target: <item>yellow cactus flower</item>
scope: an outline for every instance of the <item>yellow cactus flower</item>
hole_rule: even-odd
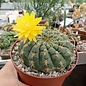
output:
[[[33,13],[30,14],[26,12],[27,13],[23,13],[25,14],[21,17],[18,17],[16,21],[16,23],[13,27],[13,30],[18,32],[19,33],[15,36],[18,36],[19,39],[24,39],[24,41],[25,43],[28,38],[31,42],[32,40],[36,42],[36,38],[35,38],[38,34],[42,34],[42,30],[47,27],[43,26],[40,26],[38,25],[39,23],[42,19],[42,17],[36,18],[35,19],[35,14]]]

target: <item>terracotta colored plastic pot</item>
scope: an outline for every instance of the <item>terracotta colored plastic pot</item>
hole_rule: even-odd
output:
[[[81,39],[82,40],[86,40],[86,31],[82,31],[77,29],[78,33],[78,34],[82,34]]]
[[[62,86],[63,83],[65,79],[73,70],[76,66],[76,65],[78,62],[78,55],[76,51],[76,63],[72,69],[62,75],[56,77],[46,78],[41,77],[27,74],[19,69],[16,65],[13,60],[12,60],[15,67],[17,71],[18,72],[22,82],[30,86]],[[12,51],[15,45],[18,41],[17,41],[13,44],[10,54],[10,58],[12,59]]]

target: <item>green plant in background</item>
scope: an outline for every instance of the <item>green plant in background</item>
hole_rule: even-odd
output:
[[[0,1],[0,8],[1,6],[1,0]]]
[[[61,22],[63,18],[62,11],[64,9],[61,9],[65,6],[63,5],[67,3],[67,0],[19,0],[16,2],[20,2],[22,4],[23,2],[23,8],[30,13],[33,11],[36,15],[38,17],[42,16],[43,19],[49,21],[50,23],[55,19],[56,20],[60,20]],[[58,19],[57,17],[58,15]]]
[[[33,12],[31,11],[35,12],[37,17],[43,16],[41,17],[44,19],[48,19],[54,15],[55,15],[55,14],[57,10],[60,6],[61,5],[57,3],[59,3],[59,0],[29,0],[29,5],[28,5],[26,10],[29,12]]]
[[[1,6],[2,0],[0,0],[0,8]]]
[[[16,41],[17,38],[16,38],[13,36],[17,33],[13,32],[6,32],[8,31],[4,32],[4,33],[0,35],[0,48],[4,49],[8,49],[13,42]]]

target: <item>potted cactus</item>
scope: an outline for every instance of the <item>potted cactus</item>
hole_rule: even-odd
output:
[[[3,34],[0,34],[0,57],[2,57],[2,59],[9,59],[10,57],[9,52],[10,54],[10,47],[15,40],[16,42],[16,39],[18,39],[13,36],[17,33],[13,32],[10,31],[10,32],[5,31],[4,32]]]
[[[17,31],[19,33],[15,36],[18,36],[19,40],[14,43],[11,49],[10,56],[13,62],[13,63],[19,74],[21,81],[31,86],[62,86],[62,84],[67,76],[70,74],[75,67],[77,63],[78,59],[77,53],[75,49],[74,48],[73,44],[70,43],[70,41],[67,36],[63,34],[56,29],[47,28],[47,30],[45,26],[40,26],[39,23],[40,22],[42,18],[35,18],[35,14],[33,13],[30,14],[26,13],[21,17],[19,17],[16,21],[16,25],[13,26],[13,30]]]

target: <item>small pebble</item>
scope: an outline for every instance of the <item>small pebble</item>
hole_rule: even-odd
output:
[[[22,68],[23,73],[24,72],[24,68]]]
[[[13,60],[16,61],[18,60],[17,56],[14,56]]]
[[[17,66],[21,69],[22,68],[22,64],[20,64]]]
[[[18,52],[16,52],[15,55],[18,55]]]
[[[15,50],[13,50],[12,53],[15,54]]]
[[[42,77],[44,74],[45,73],[42,73],[38,76]]]
[[[30,75],[32,73],[30,72],[25,72]]]
[[[28,69],[24,69],[25,72],[28,72]]]
[[[15,61],[16,65],[18,66],[20,63],[19,59],[18,61]]]
[[[15,46],[14,49],[16,52],[18,50],[18,46]]]

